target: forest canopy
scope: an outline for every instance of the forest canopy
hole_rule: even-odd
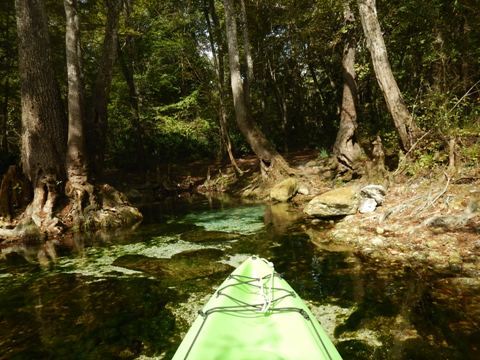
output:
[[[116,60],[112,64],[112,75],[108,101],[108,126],[106,131],[105,166],[131,170],[146,170],[162,163],[182,162],[202,158],[224,158],[225,142],[221,132],[219,107],[223,105],[234,157],[251,153],[251,148],[236,126],[229,72],[224,2],[209,0],[169,1],[123,0],[118,2],[118,32]],[[346,43],[354,37],[357,121],[356,140],[369,156],[372,150],[371,142],[380,135],[388,157],[396,158],[403,146],[378,82],[358,11],[361,1],[242,1],[232,1],[235,8],[241,76],[248,79],[250,116],[280,153],[309,148],[331,154],[340,124],[343,87],[342,62]],[[415,151],[423,166],[448,163],[448,139],[456,138],[459,156],[472,165],[477,165],[480,149],[477,139],[480,125],[480,15],[477,2],[469,0],[453,1],[434,0],[429,2],[407,1],[377,1],[376,9],[392,72],[414,122],[425,136]],[[21,112],[17,32],[14,0],[0,3],[0,159],[2,172],[20,158]],[[108,14],[115,1],[98,1],[80,0],[78,4],[83,71],[87,108],[91,108],[101,57]],[[67,77],[65,43],[65,10],[61,1],[44,0],[47,16],[53,66],[63,105],[67,106]],[[223,86],[217,87],[219,64],[215,65],[214,56],[221,64]],[[353,21],[346,21],[344,15],[346,3],[352,11]]]

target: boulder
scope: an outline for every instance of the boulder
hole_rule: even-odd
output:
[[[298,189],[298,181],[294,178],[287,178],[273,186],[270,192],[271,199],[277,201],[281,202],[285,202],[289,200],[297,193]]]
[[[381,205],[383,203],[386,193],[386,189],[381,185],[375,185],[371,184],[364,187],[360,190],[360,197],[363,199],[374,199],[377,205]]]
[[[358,188],[354,186],[347,186],[326,192],[312,199],[307,205],[303,211],[308,215],[318,217],[344,216],[356,213],[358,206]]]

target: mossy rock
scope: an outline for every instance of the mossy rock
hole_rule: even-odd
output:
[[[95,211],[90,211],[85,217],[83,227],[88,230],[103,229],[126,228],[134,225],[142,221],[143,217],[137,208],[129,206],[117,206],[116,208],[110,209],[103,209]]]
[[[161,259],[138,255],[126,255],[119,258],[114,261],[113,265],[144,272],[154,276],[167,284],[171,284],[194,279],[209,277],[214,275],[230,273],[234,269],[229,265],[214,261],[223,255],[223,251],[218,249],[202,249],[200,250],[187,251],[175,255],[170,259]]]
[[[350,215],[355,214],[358,208],[359,199],[358,192],[358,188],[355,186],[347,186],[335,189],[324,193],[312,199],[305,207],[304,212],[308,215],[318,217],[329,217]]]
[[[270,198],[275,201],[281,202],[285,202],[291,199],[295,195],[298,190],[299,186],[297,180],[294,178],[288,178],[274,185],[270,192]]]
[[[182,240],[195,243],[216,242],[224,242],[234,240],[240,236],[238,234],[225,232],[221,231],[212,231],[198,230],[199,229],[191,231],[182,234],[181,237]]]

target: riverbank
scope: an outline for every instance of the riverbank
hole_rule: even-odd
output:
[[[288,217],[301,222],[312,243],[319,248],[346,246],[371,261],[408,268],[433,270],[438,272],[470,277],[480,277],[480,177],[477,169],[461,170],[455,175],[448,175],[440,170],[422,176],[410,177],[396,177],[391,173],[373,183],[385,185],[386,193],[383,204],[370,213],[349,215],[342,218],[322,219],[306,216],[302,211],[312,198],[329,190],[353,185],[362,186],[373,182],[363,178],[347,182],[333,178],[326,169],[327,159],[319,159],[317,152],[299,152],[288,157],[288,161],[298,174],[298,182],[305,191],[296,194],[281,212],[288,212]],[[207,197],[226,197],[227,193],[236,198],[242,198],[246,201],[274,203],[269,197],[269,186],[262,186],[256,159],[252,157],[238,160],[246,174],[238,178],[231,167],[206,162],[166,167],[147,177],[122,177],[114,173],[107,179],[128,196],[130,202],[145,210],[151,204],[169,198],[195,198],[200,193]],[[324,232],[326,222],[328,231]]]
[[[315,225],[315,219],[308,226],[307,232],[318,247],[325,247],[327,243],[342,244],[352,247],[355,251],[371,260],[386,264],[417,269],[427,269],[443,273],[455,274],[459,276],[480,277],[480,215],[477,208],[478,182],[467,184],[450,184],[441,198],[432,205],[432,194],[438,194],[433,188],[432,183],[425,180],[416,186],[406,183],[393,185],[389,188],[384,204],[372,213],[350,215],[336,222],[326,237],[321,225]]]
[[[385,186],[386,192],[383,204],[370,213],[349,215],[342,218],[328,219],[320,219],[306,216],[304,227],[314,244],[319,248],[345,246],[349,247],[369,260],[405,268],[432,270],[436,272],[468,277],[480,277],[480,176],[477,168],[458,169],[455,174],[449,174],[441,169],[433,170],[417,176],[398,176],[392,172],[386,174],[384,178],[372,180]],[[300,172],[299,184],[307,189],[307,195],[298,193],[290,201],[300,214],[312,198],[329,190],[349,186],[362,186],[372,183],[371,179],[363,178],[347,182],[332,179],[330,175],[325,173],[325,161],[320,160],[311,153],[299,153],[289,158],[289,162]],[[235,195],[241,197],[255,197],[272,202],[268,197],[268,189],[262,189],[253,182],[260,175],[253,173],[249,175],[250,181],[233,187]],[[325,233],[325,221],[330,223],[326,237]],[[298,214],[297,219],[305,216]]]

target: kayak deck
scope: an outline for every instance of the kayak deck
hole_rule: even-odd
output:
[[[301,299],[282,277],[275,272],[272,264],[258,257],[250,257],[235,270],[222,284],[207,303],[191,327],[177,351],[173,359],[200,359],[204,360],[213,359],[251,360],[258,359],[270,360],[277,359],[297,359],[301,360],[316,359],[341,359],[336,349],[313,315]]]

